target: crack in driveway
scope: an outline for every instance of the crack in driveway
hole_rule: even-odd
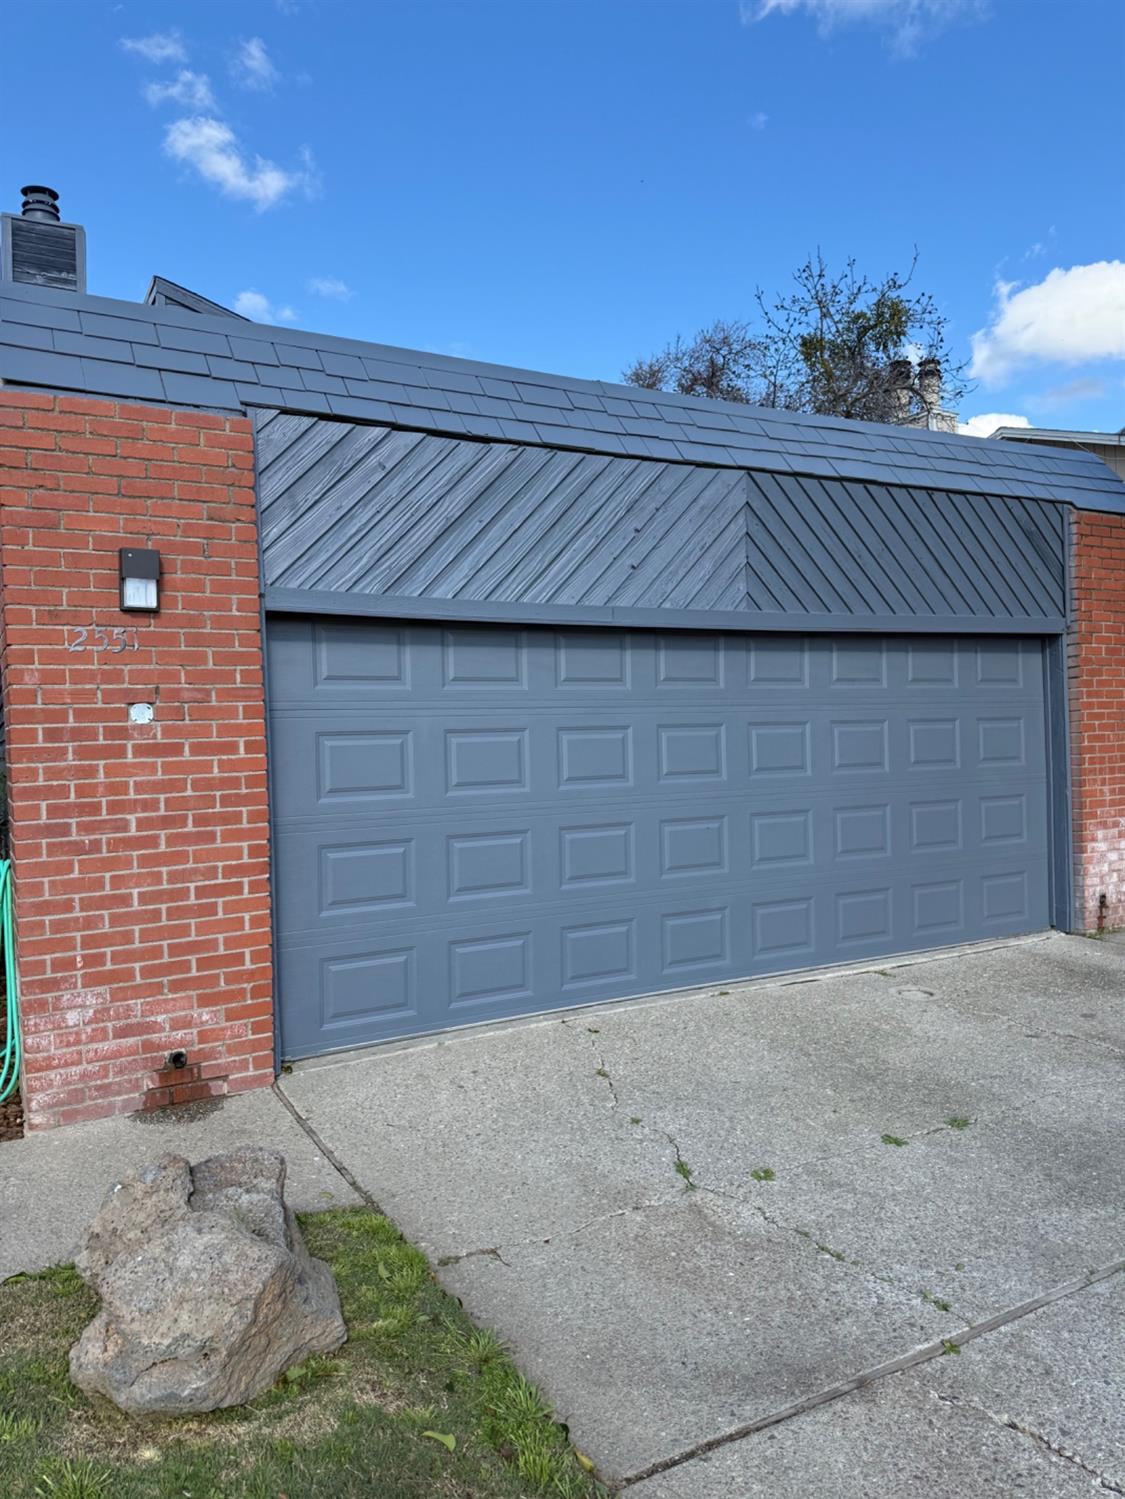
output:
[[[1125,1495],[1125,1488],[1080,1457],[1076,1452],[1062,1446],[1037,1430],[1013,1418],[997,1414],[978,1402],[959,1396],[936,1392],[936,1400],[948,1405],[973,1410],[994,1424],[1022,1435],[1056,1459],[1070,1464],[1095,1481],[1106,1491],[1119,1495]]]

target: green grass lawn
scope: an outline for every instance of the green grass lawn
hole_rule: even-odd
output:
[[[312,1214],[301,1221],[310,1251],[331,1263],[350,1337],[337,1355],[310,1359],[249,1406],[203,1416],[139,1421],[85,1397],[67,1381],[67,1351],[96,1310],[96,1299],[70,1267],[14,1278],[0,1285],[0,1494],[6,1499],[415,1499],[500,1499],[545,1495],[563,1499],[591,1499],[604,1494],[536,1389],[522,1378],[493,1334],[475,1329],[458,1304],[439,1288],[425,1259],[386,1218],[364,1208]]]

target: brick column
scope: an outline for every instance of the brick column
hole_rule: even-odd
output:
[[[1125,927],[1125,517],[1078,511],[1072,521],[1072,625],[1068,643],[1068,660],[1075,871],[1075,919],[1078,930],[1095,931],[1099,925],[1099,897],[1104,894],[1107,902],[1100,918],[1106,927]]]
[[[246,1089],[272,1080],[272,1005],[264,700],[251,428],[245,419],[74,397],[0,391],[0,619],[23,1038],[25,1114],[30,1129]],[[156,546],[164,560],[160,613],[123,615],[118,608],[118,548]],[[153,704],[152,724],[129,723],[130,704]],[[189,1053],[185,1071],[165,1071],[166,1057],[177,1048]]]

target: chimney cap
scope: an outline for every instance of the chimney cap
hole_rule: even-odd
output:
[[[20,188],[23,198],[21,213],[22,217],[57,222],[61,218],[58,206],[58,193],[49,187],[31,184]]]

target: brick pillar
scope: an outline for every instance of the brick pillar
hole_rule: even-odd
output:
[[[0,619],[23,1038],[25,1111],[28,1127],[37,1128],[267,1084],[272,1078],[272,1002],[264,704],[251,428],[246,419],[73,397],[0,390]],[[156,546],[163,559],[160,613],[123,615],[118,608],[118,548]],[[153,704],[152,724],[129,723],[130,704]],[[188,1053],[184,1071],[164,1071],[170,1051]]]
[[[1106,927],[1125,927],[1125,517],[1081,511],[1072,520],[1072,622],[1068,649],[1075,872],[1075,920],[1078,930],[1095,931],[1099,925],[1099,897],[1104,893],[1107,902],[1101,918]]]

